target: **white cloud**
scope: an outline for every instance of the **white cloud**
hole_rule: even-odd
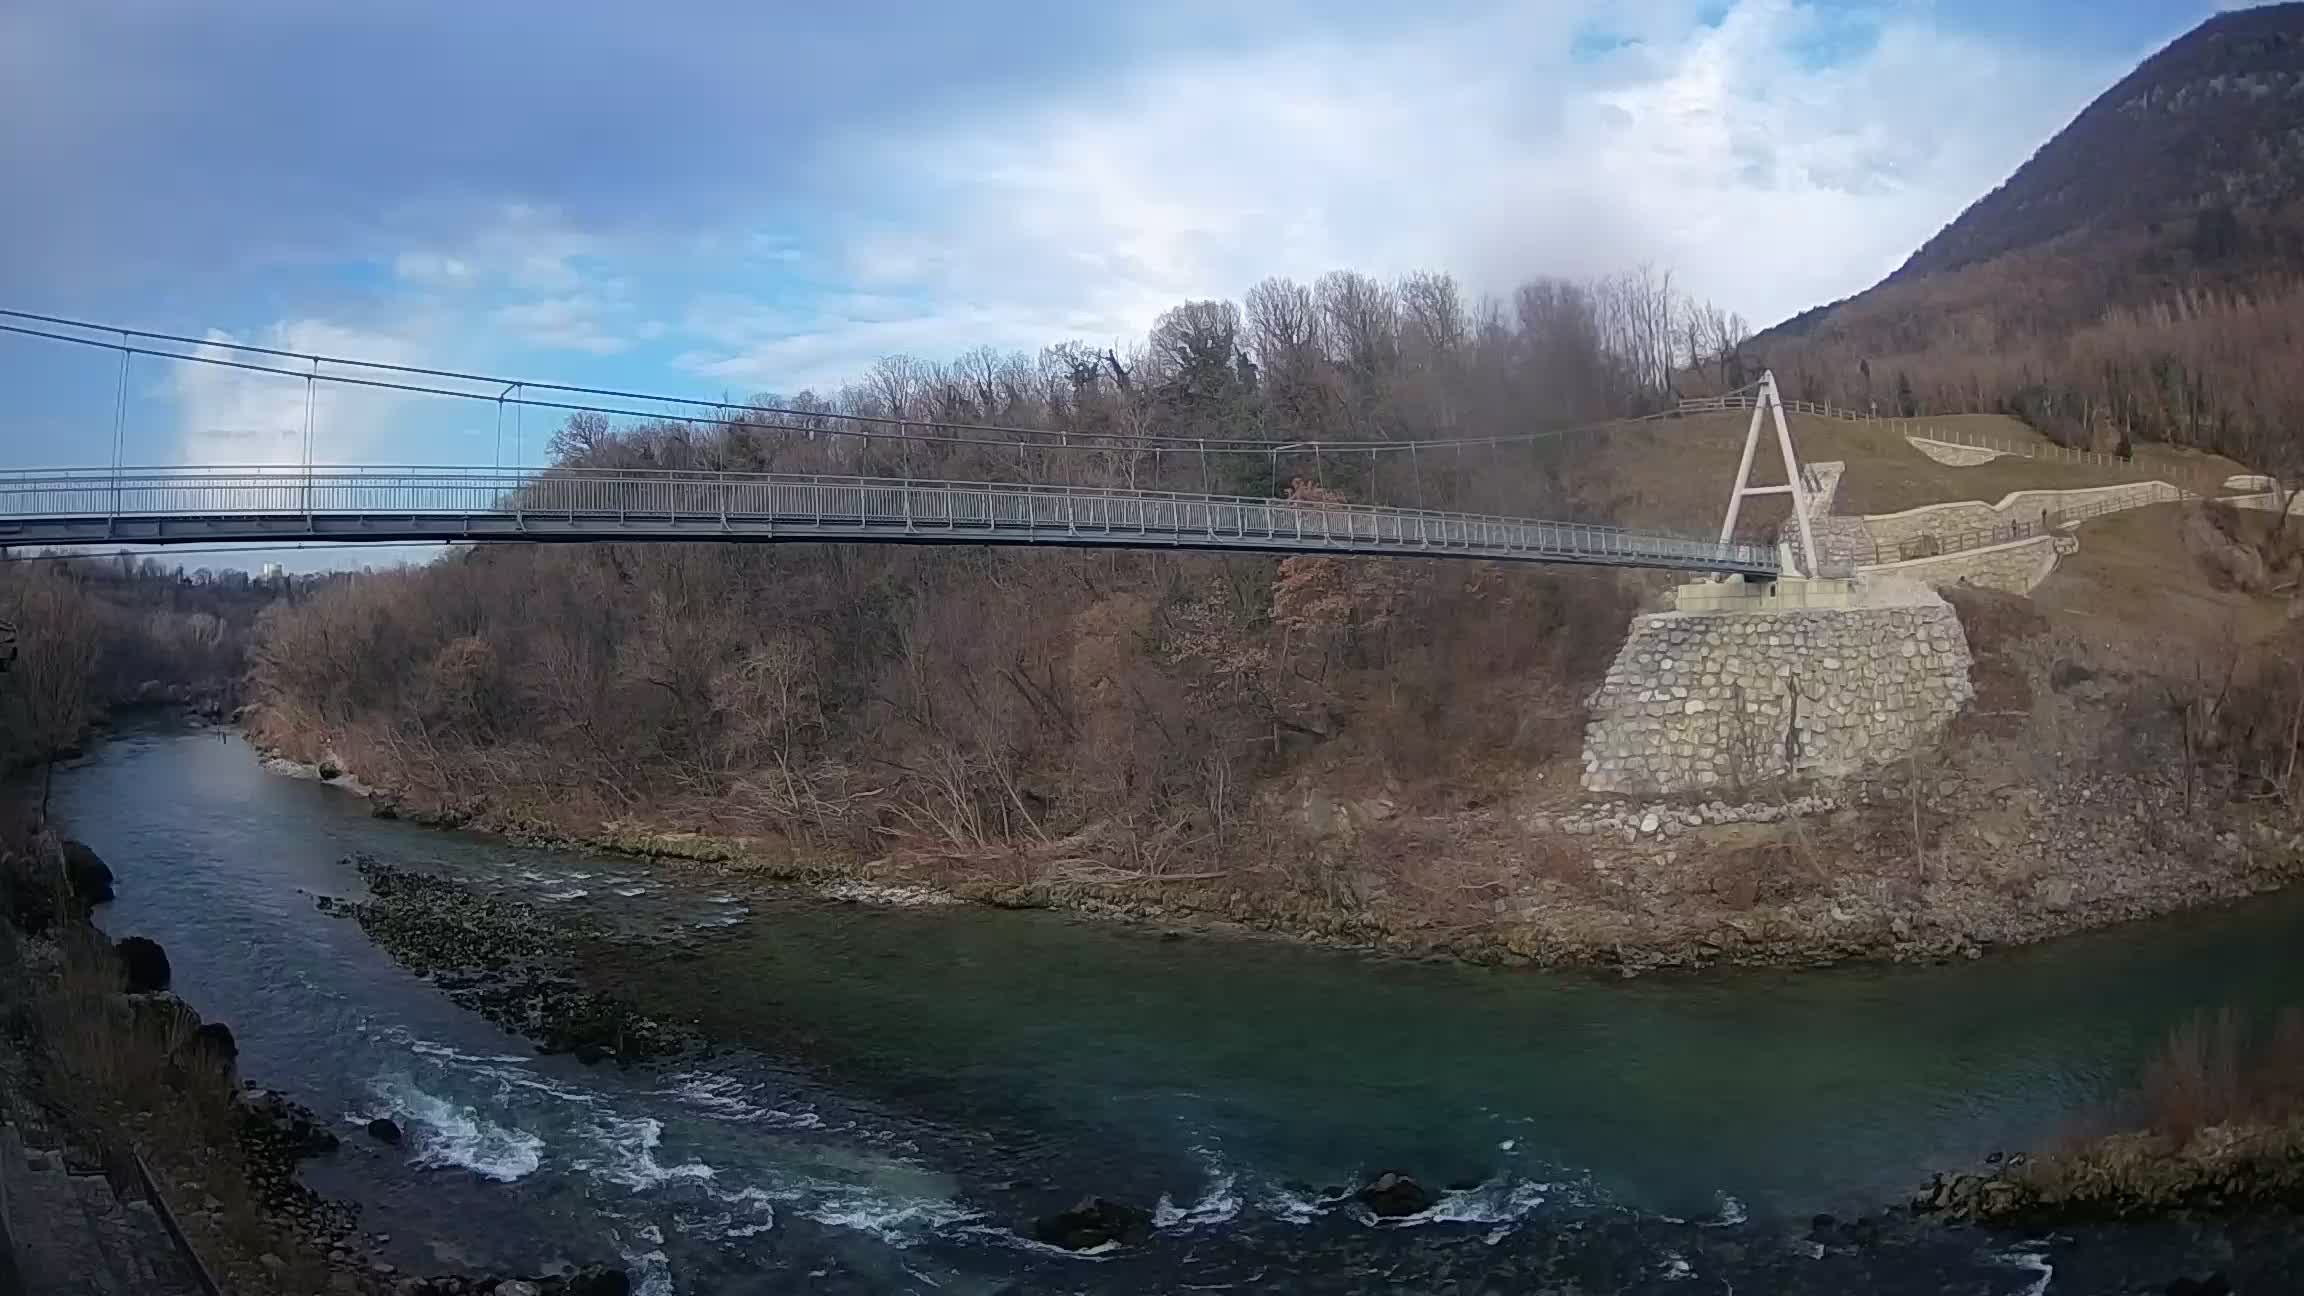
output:
[[[468,283],[472,276],[471,266],[462,259],[431,251],[415,250],[399,253],[394,262],[394,276],[403,281],[426,287],[440,287]]]
[[[634,334],[647,335],[647,324],[627,329],[615,321],[630,314],[626,282],[605,267],[632,257],[636,249],[575,228],[553,210],[506,202],[471,216],[468,232],[438,247],[404,249],[393,260],[394,277],[432,308],[486,320],[499,337],[532,348],[610,355],[629,349]]]
[[[185,463],[245,466],[298,464],[304,460],[306,430],[309,425],[315,464],[342,464],[372,461],[404,432],[411,397],[404,394],[307,380],[294,373],[262,373],[210,364],[178,362],[168,374],[178,416],[181,455]],[[421,364],[421,349],[407,336],[349,327],[318,319],[278,321],[255,342],[279,350],[348,357],[385,364]],[[206,359],[240,361],[284,369],[301,369],[294,361],[233,351],[228,344],[242,340],[211,330],[208,344],[194,350]],[[321,373],[358,374],[358,369],[330,365]]]
[[[1134,338],[1160,311],[1189,297],[1236,296],[1268,273],[1308,277],[1341,266],[1386,275],[1417,269],[1453,269],[1475,289],[1502,292],[1532,273],[1591,274],[1646,261],[1675,269],[1682,284],[1764,324],[1869,285],[2015,167],[2126,65],[1990,45],[1911,17],[1890,15],[1867,50],[1818,69],[1811,52],[1846,26],[1794,0],[1740,0],[1715,27],[1695,22],[1692,7],[1665,0],[1640,9],[1503,9],[1486,20],[1368,44],[1330,44],[1165,65],[1073,97],[852,147],[860,192],[902,175],[909,214],[845,236],[836,261],[843,278],[909,310],[856,315],[814,300],[805,311],[719,299],[689,312],[689,330],[712,345],[681,360],[697,373],[785,388],[855,374],[889,348],[937,357],[975,346]],[[1596,61],[1575,58],[1573,43],[1597,16],[1632,42]]]
[[[555,210],[516,202],[497,205],[475,219],[470,233],[449,248],[412,249],[397,256],[394,270],[404,279],[428,286],[459,285],[486,282],[501,283],[526,292],[567,293],[583,286],[586,278],[580,263],[604,250],[599,239],[572,226]]]
[[[628,348],[629,342],[606,331],[601,317],[612,309],[591,296],[577,295],[505,306],[495,310],[491,317],[496,327],[528,345],[547,348],[575,350],[601,355],[617,353]]]

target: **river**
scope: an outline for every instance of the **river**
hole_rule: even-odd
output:
[[[1947,966],[1607,978],[1365,958],[1265,941],[1191,937],[1055,915],[958,908],[888,910],[693,885],[628,859],[543,851],[371,817],[357,796],[267,772],[234,734],[157,728],[123,733],[57,777],[58,812],[118,873],[120,898],[98,915],[110,933],[152,935],[170,952],[179,994],[237,1032],[243,1072],[344,1123],[344,1148],[304,1170],[318,1190],[354,1201],[404,1272],[617,1260],[647,1293],[1118,1291],[1710,1291],[2115,1292],[2249,1249],[2231,1229],[2167,1226],[2031,1239],[1892,1223],[1881,1241],[1855,1246],[1809,1217],[1881,1213],[1931,1172],[2039,1142],[2114,1095],[2168,1030],[2205,1007],[2269,1005],[2291,991],[2304,897],[2142,924]],[[581,907],[634,938],[600,953],[589,974],[654,1014],[693,1022],[720,1047],[686,1070],[622,1069],[539,1055],[396,964],[313,897],[363,895],[352,853],[465,879],[534,903]],[[1078,1257],[1029,1242],[1029,1220],[1091,1192],[1158,1206],[1159,1233],[1146,1245]],[[1384,1168],[1455,1188],[1428,1215],[1394,1225],[1320,1203],[1318,1191]],[[388,1113],[410,1131],[398,1149],[364,1139],[357,1124]]]

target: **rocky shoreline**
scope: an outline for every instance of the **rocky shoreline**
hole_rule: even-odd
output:
[[[2147,1131],[2123,1131],[2033,1156],[2018,1155],[1996,1160],[1979,1173],[1934,1176],[1914,1197],[1910,1208],[1917,1214],[1994,1226],[2029,1227],[2261,1209],[2304,1211],[2304,1115],[2281,1122],[2251,1122],[2208,1126],[2182,1139]]]
[[[1603,970],[1627,975],[1718,966],[1815,967],[1851,962],[1942,962],[2115,924],[2242,900],[2304,880],[2304,835],[2237,812],[2195,821],[2180,813],[2181,785],[2152,772],[2058,776],[2054,786],[2028,786],[1991,773],[1876,771],[1793,796],[1731,800],[1532,799],[1476,833],[1450,815],[1406,827],[1444,841],[1481,875],[1479,912],[1440,915],[1377,895],[1347,902],[1249,882],[1236,873],[1119,879],[1043,866],[1022,846],[998,866],[916,845],[877,857],[799,847],[783,838],[724,834],[624,821],[581,832],[474,809],[429,806],[365,782],[330,753],[307,765],[270,752],[267,769],[331,782],[370,799],[376,816],[492,833],[524,846],[636,856],[731,882],[797,888],[823,898],[892,906],[962,902],[1034,909],[1216,934],[1269,937],[1390,956],[1450,958],[1482,965]],[[1388,802],[1337,802],[1319,815],[1342,850],[1380,826],[1402,828]]]
[[[173,1217],[229,1292],[272,1290],[303,1296],[308,1282],[323,1281],[330,1296],[629,1296],[631,1282],[620,1268],[596,1265],[529,1277],[467,1274],[404,1275],[374,1254],[389,1236],[361,1232],[358,1207],[322,1196],[298,1181],[301,1162],[336,1154],[340,1140],[327,1123],[288,1095],[239,1078],[233,1034],[172,992],[166,951],[142,936],[110,942],[91,923],[93,909],[114,896],[113,871],[85,844],[67,841],[49,847],[61,891],[39,885],[39,861],[0,850],[0,881],[9,901],[0,917],[18,998],[8,1001],[8,1029],[0,1035],[0,1118],[60,1129],[67,1142],[98,1164],[116,1162],[123,1137],[148,1161]]]

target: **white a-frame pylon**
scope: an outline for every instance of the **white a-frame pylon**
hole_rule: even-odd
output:
[[[1788,574],[1810,577],[1816,575],[1818,555],[1809,518],[1809,498],[1772,371],[1767,371],[1759,381],[1747,437],[1719,539],[1724,545],[1732,540],[1744,497],[1758,495],[1789,494],[1800,540],[1800,554],[1796,564],[1788,564]],[[1755,487],[1748,484],[1764,417],[1772,416],[1787,484]]]

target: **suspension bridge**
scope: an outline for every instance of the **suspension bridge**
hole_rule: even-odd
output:
[[[1734,538],[1735,507],[1746,495],[1800,490],[1744,484],[1766,411],[1775,409],[1788,470],[1793,461],[1772,376],[1735,395],[1752,409],[1752,428],[1727,523],[1714,538],[1577,521],[1421,507],[1430,459],[1505,450],[1558,434],[1440,440],[1275,442],[1039,429],[717,403],[332,357],[0,310],[0,336],[118,358],[110,465],[0,470],[0,547],[277,543],[784,541],[1016,545],[1432,557],[1675,570],[1773,579],[1785,566],[1776,545]],[[319,412],[323,390],[494,405],[499,461],[507,416],[590,414],[677,426],[709,435],[740,430],[811,469],[593,466],[575,460],[546,465],[331,466],[314,458],[330,432]],[[123,462],[132,365],[194,368],[302,388],[301,456],[295,464],[139,466]],[[1282,481],[1308,466],[1307,478],[1358,470],[1360,485],[1410,494],[1415,504],[1341,502],[1332,491],[1280,493]],[[1217,492],[1218,474],[1236,478],[1247,464],[1275,495]],[[1197,475],[1198,491],[1144,487]]]

